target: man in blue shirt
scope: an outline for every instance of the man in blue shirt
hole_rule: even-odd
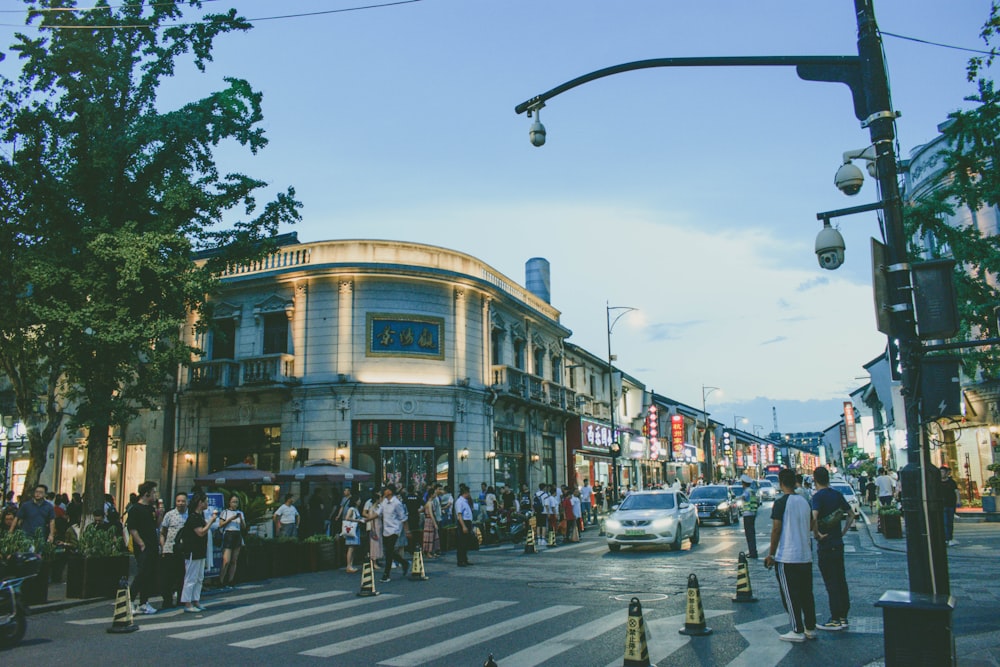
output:
[[[32,501],[22,502],[17,513],[20,528],[28,537],[34,537],[37,531],[41,528],[43,537],[49,542],[53,542],[55,533],[55,513],[53,505],[46,501],[46,495],[48,491],[47,486],[40,484],[35,487]]]
[[[854,517],[849,505],[841,493],[829,486],[830,478],[829,471],[824,467],[819,467],[814,470],[814,482],[817,490],[812,497],[813,532],[817,543],[819,567],[828,593],[831,617],[826,623],[817,624],[817,628],[830,631],[839,631],[848,629],[849,594],[845,571],[843,536],[847,533],[854,521]],[[846,523],[841,527],[841,521],[846,518]]]

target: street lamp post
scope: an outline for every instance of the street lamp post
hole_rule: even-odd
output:
[[[610,415],[610,423],[612,442],[610,446],[612,467],[611,492],[616,502],[620,497],[619,490],[620,485],[619,474],[619,460],[621,453],[619,440],[615,420],[618,404],[615,393],[613,363],[616,357],[612,354],[611,337],[613,328],[622,317],[630,312],[637,310],[637,308],[620,306],[612,307],[606,301],[606,311],[608,354],[608,376]],[[610,319],[612,311],[619,311],[614,320]]]
[[[871,0],[853,0],[858,30],[858,56],[790,56],[667,58],[631,62],[590,72],[515,106],[515,113],[537,113],[549,99],[590,81],[623,72],[656,67],[725,66],[794,66],[800,79],[844,83],[852,92],[855,117],[868,129],[875,154],[874,161],[882,199],[878,204],[856,207],[850,213],[882,209],[886,251],[885,267],[888,298],[884,308],[888,313],[890,336],[898,341],[908,460],[901,474],[910,591],[885,606],[911,607],[914,614],[919,613],[913,596],[928,596],[930,605],[950,616],[953,603],[950,593],[947,559],[943,536],[943,507],[937,490],[939,475],[920,439],[920,401],[919,370],[923,349],[916,332],[916,319],[913,311],[902,203],[899,191],[894,123],[898,114],[892,110],[881,41]],[[950,643],[950,664],[955,664],[952,630],[945,630],[931,648],[943,658]],[[822,253],[819,257],[825,268],[835,268],[842,263],[842,241],[838,253]],[[537,147],[544,143],[545,128],[537,121],[532,127],[532,141]],[[889,635],[885,636],[888,651]]]
[[[702,444],[705,457],[705,469],[708,474],[708,483],[712,483],[714,477],[713,468],[713,463],[711,452],[711,436],[709,430],[709,421],[706,407],[707,397],[716,391],[720,391],[720,387],[702,385],[703,410],[702,415],[704,422],[704,430],[702,434]]]

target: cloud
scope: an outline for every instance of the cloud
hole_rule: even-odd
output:
[[[704,320],[692,320],[684,322],[651,324],[647,326],[647,340],[652,341],[678,340],[682,331],[704,323]]]
[[[788,338],[785,336],[777,336],[771,339],[766,340],[760,343],[761,346],[768,345],[785,341]]]
[[[781,298],[776,303],[777,307],[783,310],[788,310],[792,308],[792,304],[785,299]]]
[[[796,289],[797,292],[803,292],[822,286],[829,284],[830,281],[828,277],[823,276],[819,276],[808,280],[807,280],[799,284]]]

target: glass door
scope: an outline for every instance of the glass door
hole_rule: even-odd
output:
[[[431,484],[436,478],[435,471],[434,450],[430,448],[381,448],[382,462],[383,484],[393,484],[399,489],[404,489],[411,485],[418,490],[423,485]]]

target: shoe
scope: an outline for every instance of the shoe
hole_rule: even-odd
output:
[[[748,556],[748,558],[753,559],[758,559],[758,554],[752,554]]]
[[[796,631],[792,630],[783,634],[779,635],[779,640],[787,642],[800,643],[804,642],[806,638],[805,633],[794,632]]]
[[[404,561],[403,568],[403,577],[405,578],[407,575],[410,569],[410,564],[408,561]]]
[[[151,605],[151,604],[147,602],[139,607],[139,613],[146,615],[151,615],[156,614],[158,610]]]
[[[202,612],[203,612],[207,611],[207,608],[199,604],[197,604],[193,606],[197,611]]]
[[[807,640],[817,640],[817,635],[815,629],[811,630],[806,628],[804,631],[804,635]]]
[[[822,630],[831,631],[841,631],[847,628],[840,619],[831,618],[825,623],[817,624],[817,628]]]
[[[380,582],[385,583],[390,582],[392,578],[383,576],[380,580]]]
[[[345,572],[351,574],[357,573],[359,571],[357,568],[353,568],[351,569],[346,569]]]
[[[470,565],[469,563],[458,563],[457,566],[460,567],[466,567]]]
[[[203,610],[197,607],[185,607],[184,610],[185,613],[198,613]]]
[[[849,620],[846,618],[841,618],[840,621],[841,625],[845,630],[849,629]]]

